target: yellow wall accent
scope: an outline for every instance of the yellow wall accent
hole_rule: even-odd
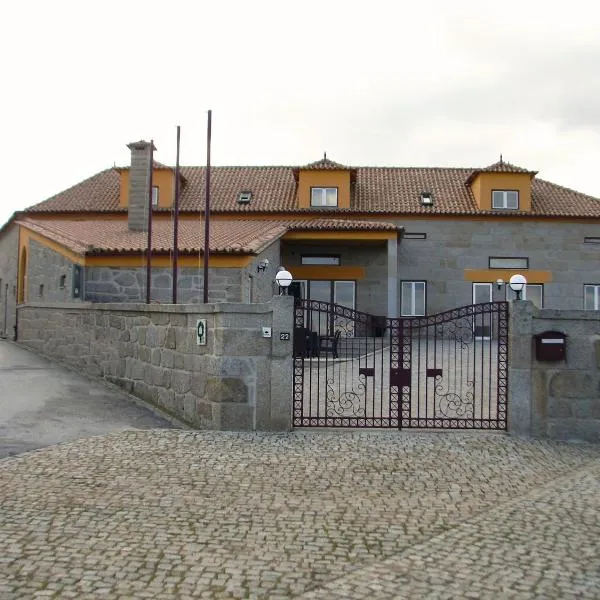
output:
[[[169,169],[153,169],[153,186],[159,186],[159,207],[172,207],[174,196],[174,173]],[[119,204],[123,208],[128,206],[129,180],[129,169],[120,171],[120,200]]]
[[[29,248],[29,241],[33,240],[65,257],[72,262],[81,265],[85,264],[85,260],[84,256],[73,251],[58,243],[53,241],[42,235],[27,229],[26,226],[20,226],[20,247]]]
[[[289,269],[294,279],[299,280],[307,279],[308,280],[361,280],[365,278],[365,267],[341,266],[324,266],[304,265],[302,266],[290,266]]]
[[[531,212],[531,183],[532,175],[525,173],[505,173],[483,172],[478,174],[471,183],[471,188],[475,197],[478,207],[482,210],[492,210],[492,190],[519,190],[519,208],[516,212]]]
[[[551,282],[553,278],[552,271],[521,269],[464,269],[464,279],[468,281],[477,282],[491,282],[495,283],[498,279],[503,279],[504,283],[508,284],[511,276],[515,274],[521,274],[525,276],[528,283],[542,284]]]
[[[392,231],[305,231],[293,231],[285,234],[282,239],[287,240],[317,240],[321,241],[342,240],[374,240],[379,241],[397,238],[398,232]]]
[[[346,170],[300,170],[299,174],[298,193],[298,206],[301,208],[311,208],[311,187],[338,187],[338,207],[343,208],[350,208],[350,171]]]

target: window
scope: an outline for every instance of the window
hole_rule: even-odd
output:
[[[422,281],[403,281],[401,285],[401,316],[421,316],[425,315],[426,299],[426,282]]]
[[[66,285],[66,274],[65,276],[64,274],[60,276],[59,284],[59,288],[62,289],[64,289]]]
[[[543,308],[543,284],[531,284],[527,283],[524,287],[521,296],[522,300],[530,300],[538,308]],[[516,298],[516,293],[511,289],[509,285],[506,285],[506,300],[512,300]]]
[[[421,204],[427,206],[433,205],[433,196],[431,192],[421,192],[420,199]]]
[[[159,187],[157,186],[153,186],[152,189],[152,206],[158,206],[159,200]]]
[[[424,233],[410,232],[406,232],[402,235],[403,239],[426,239],[428,234]]]
[[[39,297],[43,297],[44,293],[44,284],[40,284],[39,287]]]
[[[584,310],[600,310],[600,284],[584,284]]]
[[[519,205],[519,192],[512,190],[494,190],[492,193],[492,207],[495,209],[518,209]]]
[[[528,258],[524,257],[489,257],[489,269],[528,269],[529,265]]]
[[[241,191],[238,198],[238,203],[241,204],[248,204],[251,202],[252,198],[252,192],[248,191]]]
[[[600,237],[584,237],[584,243],[599,244],[600,244]]]
[[[340,257],[335,255],[303,255],[301,258],[301,265],[323,265],[340,266]]]
[[[335,207],[338,203],[338,188],[329,188],[313,187],[311,190],[311,206]]]

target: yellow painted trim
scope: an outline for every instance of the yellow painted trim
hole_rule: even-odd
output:
[[[21,241],[21,246],[25,245],[29,248],[29,241],[33,240],[51,249],[72,262],[81,265],[85,264],[85,259],[83,255],[79,254],[52,240],[36,232],[29,230],[26,226],[22,225],[20,227],[22,232]]]
[[[85,264],[90,267],[146,267],[146,259],[144,255],[140,254],[133,255],[109,255],[87,256]],[[211,255],[209,261],[209,267],[228,268],[239,268],[248,266],[254,257],[245,255],[238,256],[216,255]],[[202,258],[197,256],[180,255],[178,262],[179,267],[188,267],[195,268],[203,266]],[[152,267],[170,267],[172,264],[172,257],[168,255],[153,255],[151,263]]]
[[[477,282],[491,282],[495,283],[498,279],[502,279],[507,284],[513,274],[520,274],[524,275],[529,283],[543,284],[553,281],[552,271],[522,269],[524,270],[514,269],[464,269],[464,279],[468,281]]]
[[[365,267],[341,266],[328,266],[300,265],[298,266],[290,266],[289,269],[294,279],[299,280],[307,279],[308,280],[361,280],[365,278]]]
[[[309,231],[305,232],[301,231],[293,231],[285,234],[282,239],[287,240],[321,240],[325,241],[334,240],[381,240],[396,239],[398,232],[384,231]]]

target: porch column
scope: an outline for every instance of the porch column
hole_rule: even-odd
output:
[[[387,318],[397,318],[399,313],[398,308],[398,240],[397,235],[387,240],[387,252],[388,266],[387,271],[388,275],[387,298]]]

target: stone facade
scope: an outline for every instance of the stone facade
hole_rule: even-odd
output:
[[[600,257],[600,245],[583,243],[586,236],[600,236],[600,223],[570,223],[555,221],[506,220],[428,219],[396,219],[397,223],[405,227],[406,232],[427,233],[426,239],[403,239],[399,245],[398,258],[399,280],[427,280],[427,312],[431,314],[472,303],[472,283],[464,278],[464,269],[488,269],[488,257],[528,257],[530,270],[548,270],[552,272],[552,281],[544,285],[544,308],[574,310],[583,308],[583,283],[600,283],[598,264]],[[493,285],[493,300],[505,299],[505,288],[499,291]],[[522,272],[527,278],[527,269]]]
[[[27,277],[27,300],[32,301],[65,302],[73,300],[73,263],[62,255],[33,240],[29,242]]]
[[[14,225],[10,225],[6,231],[0,237],[0,337],[6,337],[13,340],[15,336],[16,319],[17,281],[18,241],[19,236],[18,231],[18,227]]]
[[[85,275],[85,300],[93,302],[144,302],[146,297],[146,268],[87,267]],[[241,272],[239,268],[209,268],[209,302],[239,302],[241,298]],[[203,267],[194,268],[180,268],[178,275],[178,302],[183,304],[192,303],[201,303],[203,299]],[[172,303],[172,275],[171,268],[154,268],[152,270],[152,279],[151,302]]]
[[[29,304],[19,308],[19,342],[90,375],[102,377],[195,427],[223,430],[288,430],[291,426],[292,380],[292,340],[280,340],[280,332],[293,332],[292,298],[282,296],[267,303],[249,305],[217,303],[198,306],[121,304]],[[207,345],[197,345],[196,327],[198,318],[207,320]],[[272,327],[272,338],[262,337],[262,327]]]
[[[548,309],[539,310],[529,301],[515,301],[510,303],[509,348],[509,429],[510,433],[565,440],[572,439],[600,442],[600,318],[596,312],[579,310],[563,311]],[[566,334],[566,360],[555,362],[537,361],[534,336],[547,331],[557,331]]]

